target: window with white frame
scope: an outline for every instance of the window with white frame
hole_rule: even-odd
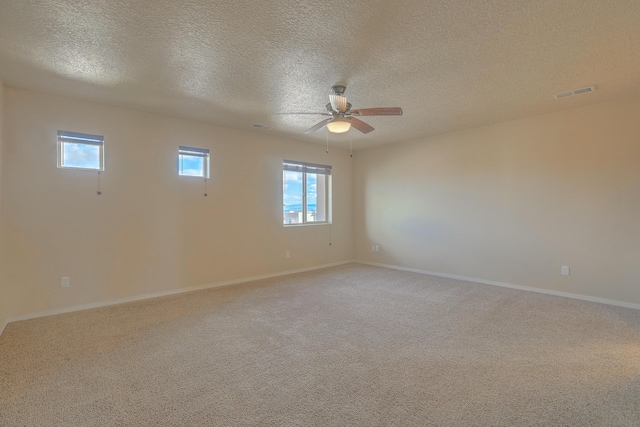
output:
[[[300,162],[288,160],[283,160],[283,224],[288,225],[320,223],[330,223],[330,188],[331,166]]]
[[[104,169],[104,136],[65,131],[57,131],[58,141],[58,168],[68,168],[103,171]]]
[[[178,156],[178,174],[181,176],[188,176],[199,177],[209,179],[209,174],[210,158],[209,149],[196,148],[194,147],[180,146]]]

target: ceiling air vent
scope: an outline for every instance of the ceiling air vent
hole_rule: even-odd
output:
[[[588,86],[590,87],[586,87],[560,93],[554,95],[552,96],[556,99],[560,99],[569,97],[581,94],[589,93],[595,91],[595,86]]]
[[[255,124],[252,124],[252,127],[261,129],[265,130],[269,130],[273,128],[273,127],[257,123],[253,123]]]

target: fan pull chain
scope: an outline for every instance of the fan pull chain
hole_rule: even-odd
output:
[[[97,195],[101,195],[101,171],[98,171],[98,176]]]
[[[329,131],[327,127],[326,136],[326,152],[328,155],[329,151]]]
[[[206,197],[208,196],[207,191],[207,179],[205,176],[204,181],[204,196]]]
[[[350,128],[349,130],[350,146],[350,155],[351,159],[353,157],[352,154],[352,132]]]

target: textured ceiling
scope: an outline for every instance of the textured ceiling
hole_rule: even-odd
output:
[[[323,111],[332,84],[346,83],[346,95],[355,108],[402,106],[403,117],[370,117],[362,118],[377,129],[366,135],[351,131],[355,149],[405,140],[593,103],[630,94],[640,95],[640,0],[522,0],[426,1],[354,0],[350,1],[256,0],[1,0],[0,5],[0,75],[5,85],[65,95],[72,97],[313,142],[325,142],[324,129],[308,137],[302,133],[323,117],[277,115],[286,111]],[[552,94],[595,84],[597,92],[560,100],[553,99]],[[344,144],[348,137],[331,135],[334,145]],[[252,123],[274,126],[273,130],[256,130]]]

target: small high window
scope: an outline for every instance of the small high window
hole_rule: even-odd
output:
[[[328,223],[330,214],[330,184],[331,166],[322,165],[284,160],[283,165],[283,221],[284,225],[319,223]]]
[[[58,168],[69,168],[104,171],[104,136],[65,131],[58,131]]]
[[[209,178],[209,151],[208,149],[180,146],[179,148],[178,163],[178,172],[180,176],[192,176],[196,177]]]

